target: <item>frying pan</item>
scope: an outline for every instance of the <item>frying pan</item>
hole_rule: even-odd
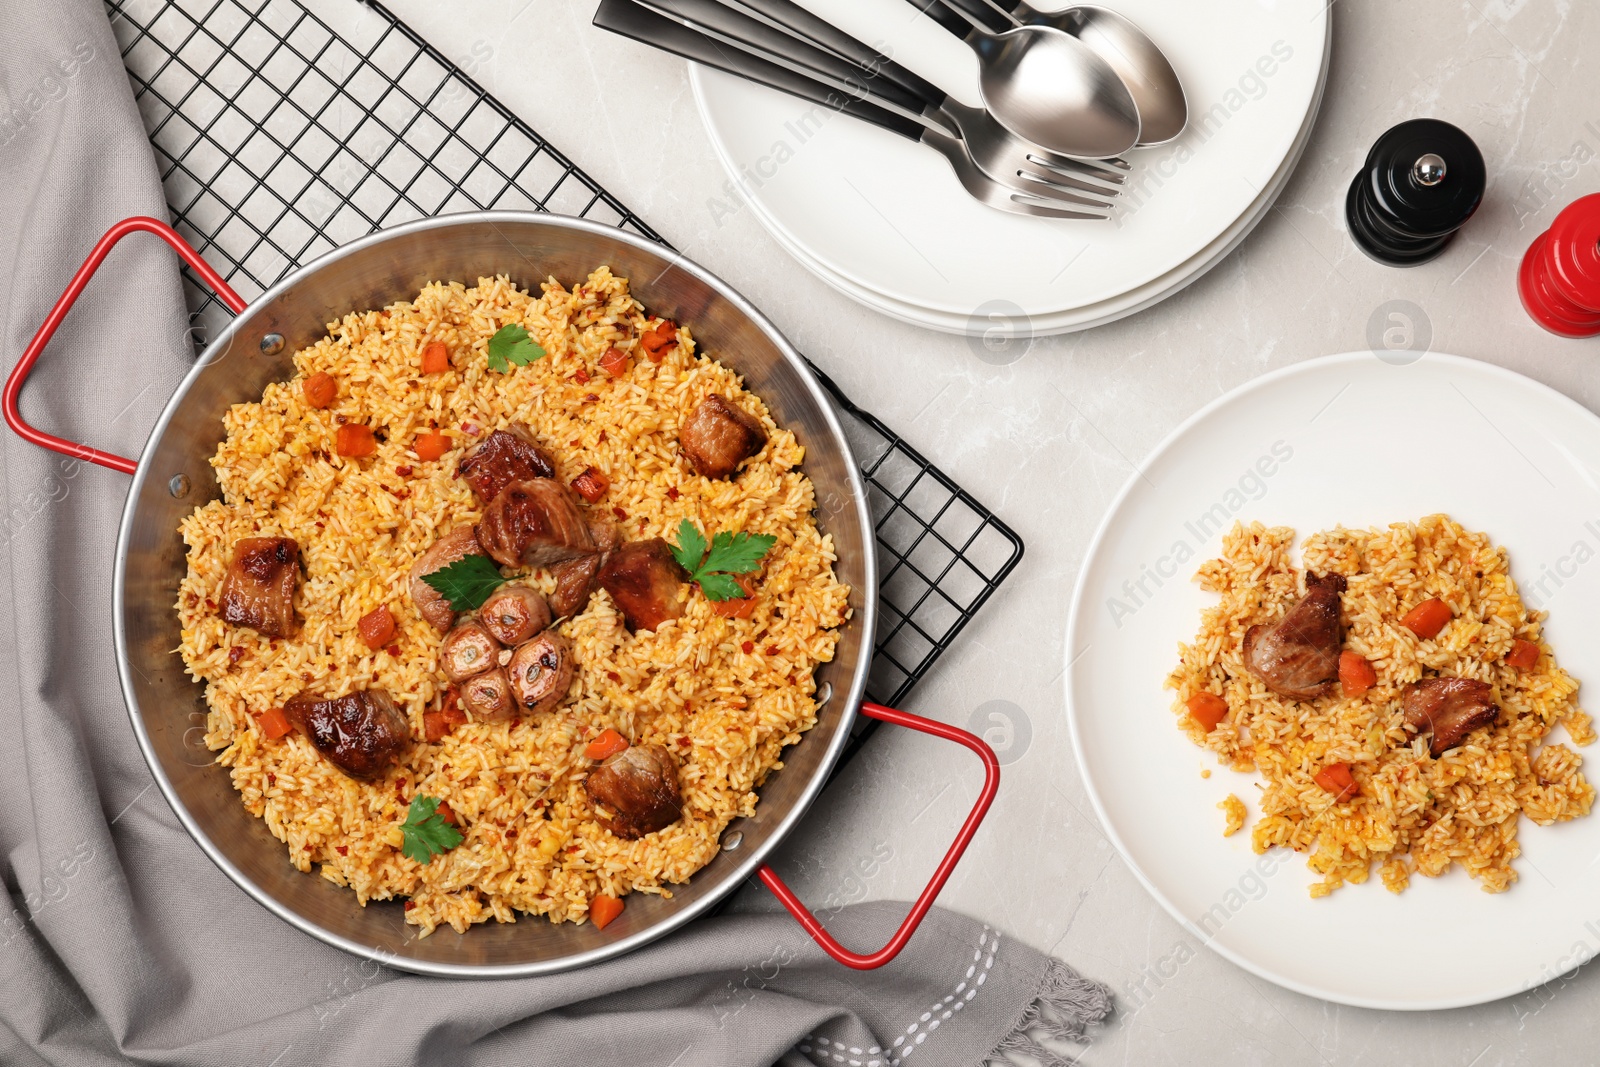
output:
[[[119,531],[114,574],[114,630],[120,682],[138,743],[163,794],[200,848],[244,891],[285,921],[330,944],[403,970],[453,977],[506,977],[558,972],[622,955],[689,923],[754,874],[834,960],[859,970],[882,966],[906,944],[970,841],[998,789],[999,764],[985,742],[960,728],[862,701],[870,665],[878,591],[873,525],[856,462],[834,413],[807,364],[767,319],[727,284],[669,249],[609,226],[545,213],[492,211],[429,218],[382,231],[336,249],[295,271],[249,305],[169,226],[151,217],[131,217],[112,227],[93,249],[7,379],[0,404],[12,430],[36,445],[133,475]],[[526,917],[515,924],[481,923],[460,936],[444,929],[425,939],[405,923],[399,901],[358,906],[353,893],[290,866],[282,844],[246,809],[203,741],[204,693],[182,670],[176,595],[187,564],[178,526],[191,509],[221,494],[209,461],[223,436],[222,415],[234,403],[257,401],[267,383],[292,376],[291,354],[324,335],[327,324],[350,312],[410,299],[429,282],[503,275],[530,289],[549,276],[575,280],[602,263],[630,281],[633,294],[655,313],[692,325],[699,346],[737,371],[805,448],[805,471],[816,487],[818,527],[834,540],[837,576],[851,587],[852,619],[841,632],[834,660],[818,669],[818,723],[784,754],[785,767],[768,777],[753,817],[736,819],[724,833],[722,851],[669,899],[634,893],[625,912],[605,929]],[[986,779],[976,804],[931,879],[890,941],[875,952],[855,952],[838,943],[764,860],[804,817],[839,757],[858,713],[960,743],[982,758]],[[111,247],[134,231],[162,237],[237,317],[205,350],[168,402],[137,462],[32,428],[20,415],[17,397],[42,350]]]

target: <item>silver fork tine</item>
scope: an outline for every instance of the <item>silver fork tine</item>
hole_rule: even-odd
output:
[[[1030,156],[1017,164],[1017,172],[1031,180],[1055,184],[1104,197],[1115,197],[1122,194],[1122,181],[1109,182],[1099,175],[1080,172],[1069,172],[1037,162]]]
[[[1036,196],[1054,201],[1108,209],[1113,206],[1111,202],[1086,193],[1082,190],[1060,185],[1060,179],[1051,180],[1039,177],[1019,169],[1016,175],[1028,184],[1029,188],[1021,189],[1013,187],[1011,191],[1024,195]]]
[[[1090,160],[1073,157],[1066,157],[1040,150],[1028,152],[1029,158],[1038,164],[1073,173],[1090,173],[1104,180],[1121,184],[1132,167],[1121,156],[1102,160]]]
[[[1011,206],[1003,209],[1018,213],[1038,217],[1059,219],[1082,220],[1105,220],[1109,218],[1109,213],[1078,209],[1066,209],[1030,198],[1020,192],[1010,192]]]

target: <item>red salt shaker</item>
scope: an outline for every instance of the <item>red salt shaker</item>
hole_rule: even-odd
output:
[[[1518,286],[1523,305],[1532,318],[1550,332],[1566,337],[1586,337],[1600,335],[1600,194],[1592,194],[1574,201],[1559,213],[1548,230],[1537,237],[1526,251],[1519,270]]]

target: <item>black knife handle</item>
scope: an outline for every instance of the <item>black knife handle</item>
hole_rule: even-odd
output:
[[[598,27],[734,75],[844,113],[913,140],[920,140],[926,129],[923,124],[873,104],[852,98],[843,92],[742,51],[638,5],[634,0],[600,0],[592,23]]]
[[[911,71],[869,45],[832,25],[791,0],[727,0],[731,5],[742,9],[752,16],[810,43],[834,53],[861,68],[865,77],[885,78],[902,86],[930,105],[937,107],[944,102],[946,95],[942,89]]]
[[[875,102],[920,115],[929,104],[925,95],[914,94],[902,85],[881,77],[870,67],[864,67],[744,13],[718,0],[636,0],[640,5],[716,39],[748,49],[755,56]],[[933,93],[943,96],[935,87]]]
[[[947,7],[939,0],[909,0],[910,3],[925,15],[957,37],[964,39],[973,29],[971,23]]]

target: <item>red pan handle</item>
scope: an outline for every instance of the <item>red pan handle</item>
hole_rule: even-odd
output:
[[[230,310],[237,314],[246,308],[246,303],[171,226],[155,218],[137,216],[125,219],[112,226],[94,247],[48,315],[5,382],[0,404],[5,420],[17,434],[35,445],[128,474],[134,473],[137,461],[61,438],[37,429],[23,419],[18,403],[21,390],[40,355],[83,290],[113,247],[124,237],[136,231],[153,233],[162,238],[179,255]]]
[[[870,717],[956,742],[972,750],[984,763],[985,781],[977,801],[931,879],[892,938],[881,949],[867,955],[850,951],[833,938],[769,865],[763,864],[758,871],[758,877],[825,952],[838,962],[859,970],[875,969],[889,963],[903,949],[929,910],[986,815],[999,786],[1000,768],[994,752],[983,740],[964,730],[928,718],[865,702],[860,709]]]

